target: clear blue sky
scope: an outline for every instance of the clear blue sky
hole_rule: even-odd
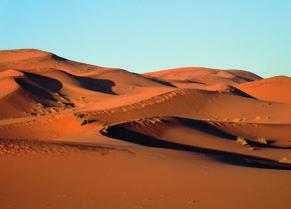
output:
[[[184,66],[200,66],[230,69],[244,69],[252,71],[266,77],[279,74],[291,76],[291,0],[1,0],[0,7],[0,49],[29,48],[36,48],[50,51],[67,58],[97,65],[119,67],[138,72],[142,72]]]

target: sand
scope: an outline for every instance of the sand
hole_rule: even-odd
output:
[[[236,208],[289,209],[291,187],[290,179],[291,161],[291,99],[288,92],[291,86],[291,79],[283,76],[264,79],[250,72],[234,70],[225,70],[191,67],[165,70],[143,74],[137,74],[123,69],[94,66],[65,59],[48,52],[32,49],[0,51],[0,208],[23,209],[110,208],[202,208],[209,209],[213,208],[230,209]]]

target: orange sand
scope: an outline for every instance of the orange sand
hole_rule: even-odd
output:
[[[287,77],[277,77],[265,79],[247,71],[223,70],[204,68],[183,68],[166,70],[139,75],[122,69],[95,66],[68,60],[47,52],[32,49],[21,50],[0,51],[0,208],[23,209],[106,208],[110,209],[123,208],[165,208],[244,209],[248,208],[281,209],[289,209],[291,187],[290,179],[291,161],[291,98],[288,92],[291,86],[291,79]]]

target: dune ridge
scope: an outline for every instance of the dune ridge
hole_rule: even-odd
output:
[[[291,87],[291,78],[286,76],[276,76],[274,77],[248,83],[242,84],[237,85],[236,87],[245,92],[257,98],[262,100],[278,102],[283,103],[291,103],[291,97],[289,93],[289,91]]]

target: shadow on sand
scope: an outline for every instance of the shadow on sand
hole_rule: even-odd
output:
[[[270,169],[291,170],[291,164],[286,164],[282,163],[272,160],[259,157],[250,156],[236,153],[205,148],[198,147],[190,145],[182,144],[168,141],[139,133],[135,131],[130,130],[121,124],[110,126],[101,130],[101,133],[109,137],[129,142],[151,147],[159,148],[163,148],[175,150],[206,154],[206,155],[211,157],[215,159],[229,164],[243,166],[248,167],[252,167]],[[227,137],[227,138],[232,140],[233,136],[222,132],[207,124],[196,121],[191,121],[187,119],[181,119],[190,126],[195,125],[195,129],[198,125],[198,129],[206,131],[211,134],[223,137]]]

